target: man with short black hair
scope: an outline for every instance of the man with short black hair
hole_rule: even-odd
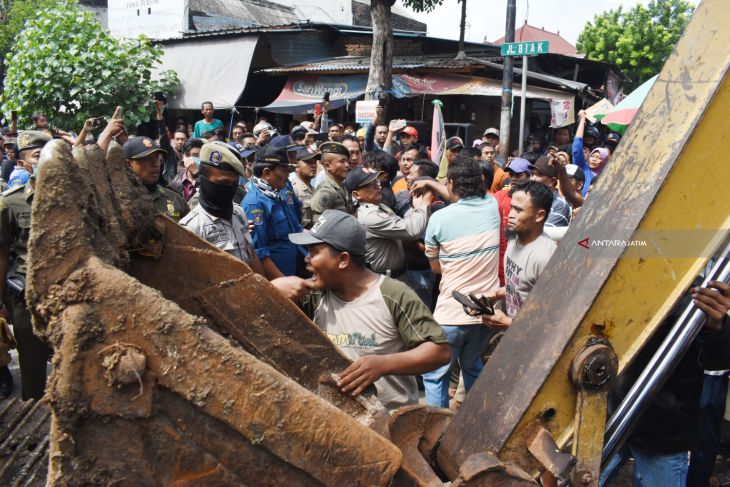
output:
[[[447,187],[453,203],[433,214],[428,224],[425,238],[426,252],[433,272],[441,275],[440,292],[433,316],[441,325],[451,344],[452,356],[450,363],[423,376],[427,403],[441,407],[449,407],[449,386],[451,370],[458,360],[461,366],[466,390],[470,389],[483,367],[481,355],[491,336],[491,331],[481,325],[481,319],[464,314],[462,305],[453,298],[452,291],[458,291],[464,294],[485,295],[499,288],[498,273],[500,221],[496,200],[487,194],[479,161],[457,155],[450,164],[446,177]]]
[[[9,182],[11,175],[17,164],[17,146],[15,137],[5,134],[2,138],[3,147],[5,154],[2,165],[2,172],[0,176],[5,182]]]
[[[362,166],[362,158],[361,160],[362,153],[357,138],[353,135],[348,134],[341,138],[341,142],[348,150],[350,154],[348,161],[349,166],[351,170]]]
[[[187,139],[182,148],[183,163],[175,177],[171,182],[169,188],[183,195],[186,202],[190,202],[197,191],[197,178],[200,161],[199,154],[202,147],[206,142],[204,139],[197,138]]]
[[[393,184],[393,191],[396,196],[401,192],[407,190],[407,178],[411,168],[415,161],[422,158],[420,156],[419,147],[415,145],[409,145],[404,148],[400,154],[399,165],[399,174],[396,178]]]
[[[223,128],[224,124],[218,119],[213,118],[214,112],[215,110],[212,102],[206,101],[201,104],[201,112],[204,118],[195,123],[192,137],[201,138],[205,133],[213,131],[218,128]]]
[[[511,206],[507,230],[515,236],[509,240],[504,259],[505,285],[489,297],[498,300],[505,299],[506,313],[496,308],[494,315],[486,315],[482,317],[484,323],[496,329],[502,329],[509,327],[540,275],[546,267],[557,246],[555,242],[544,234],[544,226],[551,210],[553,199],[553,190],[546,185],[537,181],[526,181],[517,185],[512,191]]]
[[[495,193],[501,189],[504,183],[510,176],[500,167],[495,162],[497,156],[495,147],[489,142],[485,142],[478,146],[481,152],[481,159],[491,168],[493,175],[492,184],[489,189],[490,193]]]
[[[338,123],[334,123],[329,127],[328,132],[328,136],[330,141],[341,142],[341,138],[343,134],[342,126]]]
[[[537,181],[541,182],[549,187],[553,195],[552,207],[545,223],[545,227],[564,227],[569,225],[572,214],[572,209],[565,199],[560,194],[557,189],[557,179],[558,175],[556,166],[550,162],[550,158],[546,156],[541,156],[532,168],[532,172],[531,179]]]
[[[338,210],[326,210],[310,232],[295,234],[288,236],[295,244],[308,246],[307,267],[313,274],[313,283],[324,290],[313,320],[353,363],[339,374],[338,384],[342,392],[355,396],[361,393],[371,384],[375,385],[378,399],[390,410],[407,405],[418,404],[418,390],[415,375],[430,371],[448,362],[450,353],[446,338],[429,311],[417,296],[403,283],[371,271],[365,266],[366,243],[365,231],[354,217]]]
[[[325,170],[325,176],[317,186],[311,201],[313,222],[327,209],[337,209],[350,214],[354,213],[351,196],[344,186],[344,181],[349,169],[349,162],[350,154],[348,149],[342,144],[335,142],[326,142],[320,145],[322,164]]]
[[[558,146],[558,147],[562,145],[569,144],[571,141],[571,133],[569,127],[560,127],[553,130],[553,141],[551,145]]]

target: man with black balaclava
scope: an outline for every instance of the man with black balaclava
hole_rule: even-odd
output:
[[[162,155],[166,153],[156,142],[147,137],[135,137],[130,139],[123,145],[123,149],[129,169],[136,175],[149,192],[153,204],[160,212],[177,222],[188,213],[189,208],[182,196],[174,191],[159,185],[158,183],[162,161]]]
[[[180,221],[181,225],[210,243],[243,261],[256,273],[264,275],[264,270],[257,256],[248,228],[248,221],[242,207],[234,203],[234,197],[238,188],[239,179],[244,173],[244,166],[235,153],[235,149],[220,141],[205,143],[200,151],[199,184],[198,193],[199,201],[189,214]],[[313,288],[312,282],[295,276],[272,278],[271,283],[283,294],[293,300],[298,300],[311,292]]]
[[[248,229],[248,223],[243,209],[233,203],[234,196],[238,188],[239,177],[244,174],[244,167],[229,145],[219,141],[203,144],[199,154],[200,161],[198,181],[198,203],[187,216],[181,220],[180,224],[210,243],[243,261],[253,268],[258,262],[254,263],[255,254],[252,241]]]

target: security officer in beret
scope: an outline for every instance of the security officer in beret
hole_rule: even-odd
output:
[[[357,219],[366,231],[366,260],[370,268],[375,272],[405,281],[405,255],[402,241],[415,241],[421,237],[427,226],[430,206],[433,201],[432,192],[427,192],[417,196],[413,196],[412,211],[408,218],[401,218],[382,202],[379,173],[357,168],[348,173],[345,183],[357,205]]]
[[[322,164],[325,170],[325,177],[318,185],[311,199],[312,218],[315,222],[326,209],[335,209],[354,215],[354,208],[350,194],[344,186],[344,181],[349,169],[348,163],[350,155],[349,150],[342,144],[335,142],[326,142],[320,145],[320,149]]]
[[[158,185],[162,161],[162,155],[166,153],[155,141],[146,137],[135,137],[128,140],[122,148],[127,160],[128,167],[140,180],[149,192],[152,203],[161,212],[176,222],[188,213],[189,207],[181,195],[170,189]]]
[[[253,167],[253,173],[248,192],[241,204],[249,220],[253,221],[253,230],[252,235],[254,247],[263,269],[263,275],[270,280],[285,276],[298,275],[304,268],[303,260],[306,253],[305,249],[290,242],[288,238],[289,233],[296,233],[302,231],[299,210],[301,204],[296,197],[288,180],[289,173],[294,169],[290,161],[286,145],[275,144],[273,140],[262,155],[259,154]]]
[[[28,253],[28,240],[31,223],[31,207],[34,193],[35,177],[38,173],[41,148],[52,139],[47,133],[39,131],[25,131],[20,134],[17,141],[19,158],[30,175],[28,183],[10,189],[0,196],[0,296],[4,297],[4,304],[0,310],[0,318],[11,318],[18,349],[21,374],[22,399],[40,399],[45,391],[47,362],[50,355],[50,348],[34,334],[30,316],[25,303],[25,284]]]
[[[257,272],[261,271],[259,262],[256,258],[250,234],[248,230],[248,221],[242,208],[234,203],[234,198],[239,186],[239,180],[245,173],[243,164],[235,154],[235,149],[220,141],[203,144],[199,155],[200,161],[198,181],[198,204],[184,217],[180,220],[180,224],[210,243],[243,261]]]

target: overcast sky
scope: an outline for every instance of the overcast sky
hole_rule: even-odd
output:
[[[526,15],[529,24],[553,32],[557,32],[569,42],[574,45],[585,24],[593,19],[594,15],[623,5],[625,9],[630,8],[639,3],[648,4],[647,0],[516,0],[516,29],[525,22]],[[503,36],[505,31],[505,21],[507,0],[467,0],[466,39],[473,42],[493,41]],[[456,0],[443,0],[442,5],[434,9],[431,13],[421,14],[410,12],[411,16],[427,24],[429,36],[458,39],[461,10],[461,4]],[[404,8],[399,0],[397,6]]]

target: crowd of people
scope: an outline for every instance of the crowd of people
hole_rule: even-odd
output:
[[[31,203],[41,148],[52,138],[62,138],[72,145],[97,144],[105,151],[113,138],[122,145],[129,169],[148,190],[151,203],[164,214],[208,242],[244,262],[302,308],[353,363],[338,375],[342,392],[356,395],[373,384],[382,403],[390,410],[419,401],[419,381],[429,405],[457,408],[484,368],[485,353],[509,327],[551,259],[557,245],[606,168],[621,137],[614,133],[603,134],[580,111],[576,127],[555,128],[550,139],[541,133],[530,133],[526,152],[502,156],[498,129],[489,126],[478,140],[466,141],[454,135],[444,142],[443,154],[423,143],[415,127],[385,119],[381,108],[372,124],[362,127],[329,119],[327,109],[312,120],[295,121],[285,133],[265,119],[237,122],[230,128],[214,117],[215,109],[211,101],[201,104],[202,119],[191,125],[186,119],[167,119],[162,101],[156,101],[155,118],[131,137],[121,118],[113,117],[95,139],[96,119],[89,119],[77,136],[51,127],[45,114],[37,114],[30,129],[15,134],[12,126],[3,137],[4,156],[0,171],[4,192],[0,199],[0,273],[7,275],[0,283],[7,305],[0,313],[12,321],[19,351],[23,398],[41,398],[45,387],[45,364],[51,351],[34,335],[23,295]],[[711,289],[694,289],[692,297],[709,316],[704,357],[717,366],[725,363],[712,355],[725,351],[730,289],[716,282]],[[481,297],[487,311],[470,308],[454,297],[458,295]],[[3,393],[13,387],[5,366],[1,374]],[[682,453],[690,450],[689,440],[675,442]],[[643,476],[658,476],[655,470],[641,469]]]

